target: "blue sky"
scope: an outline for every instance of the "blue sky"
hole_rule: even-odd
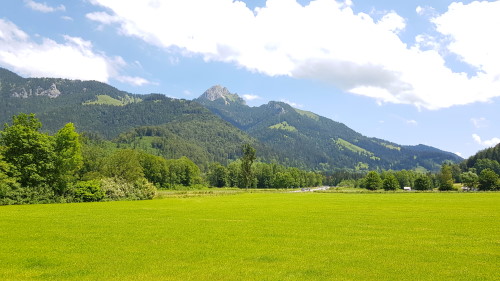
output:
[[[145,1],[89,0],[61,1],[5,0],[0,11],[0,65],[27,77],[59,77],[106,82],[120,89],[139,94],[162,93],[172,97],[190,99],[196,98],[212,85],[219,84],[244,97],[250,106],[257,106],[272,100],[283,101],[303,110],[308,110],[343,123],[367,136],[381,138],[405,145],[426,144],[467,157],[480,150],[500,142],[500,38],[497,30],[500,25],[500,1],[470,1],[370,0],[270,0],[242,1],[220,0],[159,0]]]

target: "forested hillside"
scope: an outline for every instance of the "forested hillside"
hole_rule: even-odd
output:
[[[328,171],[345,169],[363,171],[378,169],[404,169],[437,170],[443,161],[457,162],[461,160],[457,155],[426,146],[403,146],[384,140],[366,137],[342,124],[309,112],[296,109],[285,103],[273,102],[257,107],[248,107],[242,98],[220,86],[211,88],[195,101],[169,98],[162,94],[137,95],[125,92],[100,82],[49,78],[23,78],[5,69],[0,69],[0,123],[8,123],[13,116],[19,113],[34,113],[43,124],[42,130],[52,134],[69,122],[73,123],[78,132],[114,141],[117,146],[137,148],[169,158],[188,157],[204,170],[213,161],[226,164],[240,157],[242,143],[249,143],[257,149],[259,160],[312,170]]]
[[[456,162],[462,160],[457,155],[424,145],[412,146],[403,146],[384,140],[364,136],[343,124],[306,111],[298,110],[283,102],[273,102],[257,107],[248,107],[241,98],[220,86],[214,86],[208,90],[196,100],[227,121],[284,155],[294,155],[288,159],[279,159],[289,162],[293,165],[328,170],[340,167],[358,170],[385,169],[417,169],[438,170],[444,161]]]
[[[483,150],[470,157],[461,164],[467,168],[471,168],[475,166],[481,160],[486,160],[495,161],[500,163],[500,144],[497,144],[496,146],[489,148]]]

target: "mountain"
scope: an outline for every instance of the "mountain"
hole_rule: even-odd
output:
[[[242,98],[219,85],[211,88],[194,100],[173,99],[161,94],[138,95],[119,90],[102,82],[73,80],[54,78],[24,78],[8,70],[0,68],[0,122],[7,123],[18,113],[35,113],[44,125],[43,130],[54,133],[68,122],[73,122],[79,131],[111,140],[118,146],[135,147],[169,158],[188,157],[203,168],[214,161],[225,164],[241,155],[241,144],[249,143],[256,148],[260,160],[308,169],[328,170],[335,169],[419,169],[436,170],[444,160],[461,161],[457,155],[426,146],[403,146],[384,140],[366,137],[342,124],[310,112],[296,109],[285,103],[273,102],[257,107],[249,107]]]
[[[54,133],[69,122],[74,123],[78,131],[86,133],[117,142],[117,145],[124,146],[138,147],[168,158],[188,157],[203,167],[214,161],[225,163],[240,157],[242,143],[249,143],[269,155],[273,155],[271,151],[267,150],[257,140],[211,113],[208,109],[193,101],[169,98],[160,94],[136,95],[121,91],[106,84],[94,81],[85,81],[51,78],[23,78],[5,69],[0,69],[0,123],[9,123],[14,115],[21,113],[35,113],[42,123],[44,131]]]
[[[331,169],[340,167],[354,169],[417,169],[438,170],[442,162],[449,160],[455,162],[462,160],[457,155],[424,145],[410,146],[399,145],[385,140],[366,137],[343,124],[307,111],[299,110],[285,103],[272,101],[259,107],[248,107],[244,101],[221,86],[213,86],[195,100],[206,107],[226,121],[253,136],[285,158],[279,160],[296,166],[317,169]]]

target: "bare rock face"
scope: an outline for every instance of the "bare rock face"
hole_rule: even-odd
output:
[[[38,87],[34,90],[30,88],[26,89],[25,87],[18,88],[13,90],[12,93],[12,97],[23,98],[28,98],[32,96],[46,96],[50,98],[57,98],[61,93],[57,88],[56,84],[52,82],[52,84],[48,89],[44,89],[40,87]]]
[[[221,98],[226,99],[227,96],[231,95],[231,94],[227,88],[219,85],[215,85],[204,92],[200,98],[204,98],[211,101],[214,101]]]
[[[217,100],[221,100],[223,101],[225,105],[235,104],[239,104],[244,105],[246,104],[244,100],[236,94],[231,93],[227,88],[220,85],[215,85],[210,88],[203,93],[197,100],[200,101],[204,101],[203,100],[212,102]]]

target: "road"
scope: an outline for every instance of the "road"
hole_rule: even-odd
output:
[[[331,187],[327,186],[321,186],[323,187],[309,188],[303,188],[299,190],[290,191],[293,192],[311,192],[323,190],[327,190]]]

